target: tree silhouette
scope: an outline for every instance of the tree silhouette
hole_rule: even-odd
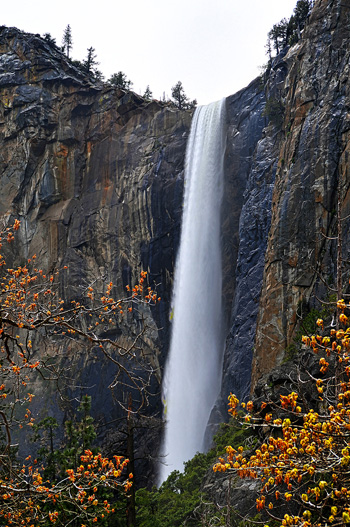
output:
[[[178,81],[172,88],[172,96],[174,104],[180,109],[192,109],[196,107],[197,105],[197,100],[195,99],[191,101],[189,99],[186,95],[181,81]]]
[[[173,101],[174,99],[174,104],[180,109],[184,109],[188,108],[189,100],[189,99],[186,95],[181,81],[178,81],[172,88],[172,92],[171,90]]]
[[[144,98],[148,100],[151,100],[153,98],[153,94],[151,90],[150,89],[149,85],[147,85],[146,89],[143,95]]]
[[[112,74],[110,78],[109,78],[107,82],[113,86],[119,88],[126,90],[130,90],[133,84],[130,80],[128,80],[126,75],[124,72],[120,71],[119,72]]]
[[[87,56],[83,63],[84,68],[88,73],[92,73],[95,69],[95,67],[100,64],[99,63],[96,59],[96,57],[95,48],[91,47],[87,49]]]
[[[44,39],[45,40],[51,44],[55,46],[57,46],[56,41],[56,39],[52,37],[50,33],[45,33],[43,37]]]
[[[70,57],[70,52],[73,46],[72,33],[70,25],[68,24],[64,31],[62,42],[63,50],[65,51],[68,58]]]

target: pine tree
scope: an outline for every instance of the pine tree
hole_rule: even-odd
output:
[[[172,97],[176,106],[180,109],[184,109],[188,108],[189,102],[189,100],[185,93],[183,86],[181,82],[182,81],[178,81],[175,86],[172,87]]]
[[[268,38],[272,43],[273,47],[278,55],[283,48],[287,45],[287,34],[288,22],[284,17],[278,24],[274,24],[272,28],[268,34]]]
[[[294,14],[298,30],[298,35],[300,39],[300,32],[304,27],[312,6],[310,0],[298,0],[298,1],[294,10]]]
[[[43,36],[44,40],[45,40],[51,44],[55,46],[56,46],[56,39],[52,37],[50,33],[45,33]]]
[[[96,57],[95,48],[91,47],[87,49],[87,56],[85,60],[83,62],[84,68],[88,73],[92,73],[94,66],[98,65],[99,64],[96,59]]]
[[[110,78],[109,78],[107,82],[116,87],[119,88],[126,90],[130,90],[133,84],[130,80],[128,80],[126,75],[124,72],[120,71],[119,72],[112,74]]]
[[[151,100],[153,98],[153,94],[151,90],[150,89],[149,85],[147,85],[146,89],[143,95],[144,98],[148,100]]]
[[[70,54],[70,50],[72,49],[73,42],[72,38],[72,34],[70,25],[68,24],[64,32],[62,41],[63,49],[66,53],[66,54],[69,59]]]

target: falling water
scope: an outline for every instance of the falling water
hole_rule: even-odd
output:
[[[188,460],[198,451],[203,450],[204,435],[210,414],[220,388],[223,341],[221,306],[222,275],[220,221],[220,208],[223,191],[223,162],[225,146],[225,99],[200,108],[195,111],[187,147],[185,177],[185,196],[180,248],[176,268],[173,300],[171,345],[164,377],[163,399],[166,428],[163,449],[164,458],[160,476],[161,483],[174,470],[183,470],[183,462]]]

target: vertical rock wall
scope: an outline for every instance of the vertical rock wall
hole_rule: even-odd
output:
[[[36,254],[41,268],[50,271],[57,267],[68,266],[67,272],[62,274],[60,294],[66,302],[80,297],[83,288],[99,279],[119,285],[118,294],[125,297],[125,286],[138,280],[141,269],[148,272],[149,285],[156,288],[163,301],[153,309],[145,309],[142,315],[152,330],[145,344],[152,355],[156,372],[152,388],[157,395],[149,412],[160,415],[159,383],[168,341],[169,316],[168,312],[176,250],[178,245],[181,219],[185,149],[192,114],[155,101],[149,102],[131,92],[127,92],[94,82],[75,68],[60,51],[37,36],[23,33],[13,28],[1,27],[0,33],[0,217],[5,224],[17,218],[22,222],[17,239],[6,256],[8,265],[22,265],[26,258]],[[71,346],[66,346],[64,351],[66,371],[71,369],[71,358],[75,359],[74,384],[87,387],[92,398],[92,413],[99,423],[115,422],[121,415],[113,399],[119,395],[107,389],[114,376],[113,366],[96,353],[80,353]],[[43,410],[62,418],[65,411],[60,396],[51,385],[43,387],[47,397],[37,397],[32,409],[35,417]],[[128,318],[126,328],[109,329],[109,338],[119,339],[124,329],[137,332],[138,321],[136,313]],[[70,397],[78,397],[80,392],[72,388]]]
[[[268,122],[263,114],[265,103],[265,94],[262,81],[259,77],[245,89],[227,99],[228,128],[227,137],[227,153],[225,161],[225,188],[223,207],[223,289],[227,318],[226,322],[227,340],[225,348],[221,397],[221,419],[226,419],[227,409],[226,405],[228,393],[233,390],[243,396],[249,391],[252,353],[256,318],[263,270],[264,254],[269,223],[270,211],[269,203],[274,174],[270,170],[275,158],[267,155],[267,149],[271,147],[269,138],[262,138],[262,132]],[[261,167],[259,173],[253,168],[255,163]]]
[[[253,363],[253,383],[283,360],[285,350],[292,340],[297,321],[298,306],[312,297],[319,272],[328,283],[334,284],[334,267],[329,256],[330,244],[324,236],[332,234],[335,218],[337,191],[344,196],[344,218],[349,212],[349,105],[350,1],[328,1],[318,0],[315,5],[301,39],[297,45],[290,49],[284,60],[288,68],[283,94],[285,109],[278,156],[278,166],[272,200],[272,219],[267,249],[264,276],[257,327],[256,345]],[[345,250],[349,247],[346,221],[344,222]]]

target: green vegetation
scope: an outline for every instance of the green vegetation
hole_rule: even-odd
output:
[[[34,435],[32,439],[33,443],[40,443],[40,447],[38,451],[38,462],[43,463],[45,470],[45,477],[57,477],[57,472],[64,475],[66,468],[76,468],[80,463],[80,457],[86,449],[91,449],[96,436],[94,421],[90,414],[91,408],[91,397],[84,394],[72,419],[65,422],[65,434],[64,443],[61,442],[57,451],[54,447],[57,443],[56,435],[59,430],[59,425],[57,421],[54,417],[46,417],[33,426]]]
[[[339,298],[332,306],[336,310],[335,325],[327,326],[327,321],[319,317],[315,322],[316,332],[312,335],[302,335],[303,345],[317,356],[319,370],[306,371],[309,381],[294,382],[294,392],[279,395],[279,400],[267,399],[255,404],[251,401],[240,406],[246,410],[245,420],[261,437],[259,448],[247,453],[244,447],[227,446],[225,458],[220,458],[213,468],[215,472],[228,472],[243,479],[251,479],[258,482],[260,490],[255,507],[265,515],[265,525],[282,527],[289,526],[312,527],[349,525],[350,521],[350,475],[349,471],[350,457],[350,442],[349,438],[350,420],[350,304]],[[229,402],[231,416],[236,416],[240,401],[232,393]],[[313,309],[305,323],[309,325],[317,314]],[[312,386],[312,393],[306,394]]]
[[[94,80],[102,80],[103,76],[101,72],[96,68],[99,64],[95,51],[95,48],[91,47],[87,49],[87,55],[86,59],[82,62],[82,67],[86,72],[87,73],[91,75],[96,79]]]
[[[265,107],[263,114],[265,116],[273,123],[276,128],[281,128],[283,121],[285,109],[283,104],[281,98],[271,97],[267,99]]]
[[[76,471],[81,462],[81,458],[87,450],[98,455],[98,448],[93,446],[97,436],[94,421],[90,414],[91,406],[91,397],[84,394],[72,420],[65,421],[64,428],[64,438],[59,439],[58,434],[62,435],[59,424],[54,417],[46,417],[33,426],[34,435],[31,440],[34,445],[40,445],[37,454],[36,463],[44,467],[42,475],[44,479],[48,479],[52,482],[58,484],[65,478],[72,468]],[[95,489],[95,499],[110,502],[115,510],[119,510],[120,515],[118,519],[114,517],[109,520],[101,519],[99,525],[120,527],[127,526],[126,517],[127,501],[125,495],[111,488]],[[73,527],[80,527],[81,523],[79,516],[74,520],[66,509],[67,505],[63,504],[56,504],[55,509],[58,514],[60,525],[66,520]],[[50,505],[45,503],[44,507],[50,510]]]
[[[177,108],[182,109],[191,109],[196,107],[197,103],[195,99],[191,101],[189,99],[186,95],[181,81],[178,81],[172,88],[172,94],[173,102]]]
[[[104,76],[101,71],[97,69],[98,63],[95,48],[91,46],[87,49],[87,57],[83,60],[71,59],[71,52],[73,45],[72,30],[69,23],[65,29],[63,34],[61,47],[57,46],[55,39],[48,32],[43,35],[44,40],[53,47],[65,53],[71,64],[95,81],[104,81]],[[162,100],[165,103],[171,103],[179,109],[194,109],[197,105],[197,99],[190,100],[186,95],[181,81],[178,81],[172,88],[172,100],[165,96],[165,91]],[[114,73],[107,79],[107,83],[114,87],[129,91],[132,89],[133,83],[122,70]],[[147,100],[153,100],[153,94],[148,84],[142,96]]]
[[[147,85],[146,89],[143,95],[144,98],[148,100],[151,100],[153,98],[153,94],[151,90],[150,89],[149,85]]]
[[[68,58],[70,57],[70,52],[73,46],[72,33],[70,25],[68,24],[65,29],[64,32],[62,40],[62,48],[65,52]]]
[[[1,457],[0,474],[0,492],[1,498],[0,525],[46,527],[54,522],[57,526],[90,527],[94,524],[114,526],[120,522],[115,513],[120,509],[113,504],[123,496],[121,509],[126,502],[122,516],[130,518],[132,513],[133,479],[133,448],[128,451],[128,459],[114,451],[107,457],[93,445],[96,435],[93,419],[90,415],[91,400],[87,395],[82,397],[79,407],[72,409],[72,420],[66,421],[64,432],[52,416],[36,414],[30,409],[32,399],[38,394],[36,381],[47,382],[62,381],[64,353],[49,357],[40,353],[45,344],[55,346],[58,337],[82,342],[86,353],[97,348],[111,359],[113,366],[118,368],[118,361],[125,361],[126,350],[116,342],[101,336],[100,323],[121,327],[125,312],[131,315],[134,308],[142,303],[149,305],[155,303],[157,296],[153,290],[144,286],[148,272],[141,271],[139,282],[133,287],[127,286],[128,296],[119,299],[112,296],[117,291],[112,282],[97,281],[98,294],[91,285],[86,288],[80,302],[74,300],[66,307],[64,300],[58,297],[58,269],[46,275],[39,266],[35,255],[23,265],[14,269],[6,267],[3,256],[1,270],[3,288],[0,295],[1,310],[7,314],[1,320],[0,336],[2,357],[1,363],[0,410],[1,421],[0,446]],[[141,332],[130,346],[130,359],[136,358],[140,375],[123,367],[123,386],[129,378],[134,391],[142,394],[143,399],[148,396],[149,383],[142,375],[142,365],[147,365],[137,347]],[[15,234],[20,228],[20,221],[16,219],[11,227],[2,229],[2,243],[8,246],[14,242]],[[29,449],[24,440],[31,428],[34,432],[33,440],[36,446]],[[16,440],[24,453],[19,456],[13,445]],[[74,389],[70,378],[69,385],[60,384],[61,394],[67,387]],[[86,325],[86,315],[96,320]],[[131,399],[127,414],[133,410]],[[114,385],[118,383],[118,369]],[[31,387],[36,393],[28,392]]]
[[[126,90],[130,90],[133,84],[127,77],[125,73],[121,71],[118,72],[113,74],[110,77],[107,82],[113,86],[117,88],[120,88]]]
[[[52,37],[50,33],[45,33],[43,36],[44,40],[45,40],[51,44],[53,46],[57,47],[56,41],[55,38]]]
[[[198,453],[190,460],[184,464],[184,472],[173,471],[159,489],[155,487],[151,490],[141,489],[136,492],[136,526],[141,527],[175,527],[183,525],[194,526],[201,525],[204,518],[213,515],[223,517],[219,511],[215,510],[214,505],[210,503],[210,498],[203,489],[203,482],[207,473],[211,472],[211,467],[228,444],[240,445],[252,437],[252,432],[244,427],[235,419],[231,419],[229,423],[222,424],[213,440],[213,447],[206,453]]]
[[[293,338],[293,342],[287,347],[285,357],[285,362],[287,362],[295,357],[300,350],[300,345],[303,335],[311,335],[314,331],[318,319],[329,319],[332,315],[334,311],[334,307],[336,300],[336,294],[330,294],[327,300],[320,309],[310,308],[306,302],[300,302],[297,311],[298,322],[296,331]]]
[[[288,19],[284,18],[278,23],[273,25],[272,29],[268,32],[268,40],[266,46],[270,61],[272,58],[272,49],[275,49],[277,56],[285,46],[294,44],[301,38],[301,32],[304,28],[308,17],[312,8],[313,4],[312,0],[298,0],[292,16]]]

